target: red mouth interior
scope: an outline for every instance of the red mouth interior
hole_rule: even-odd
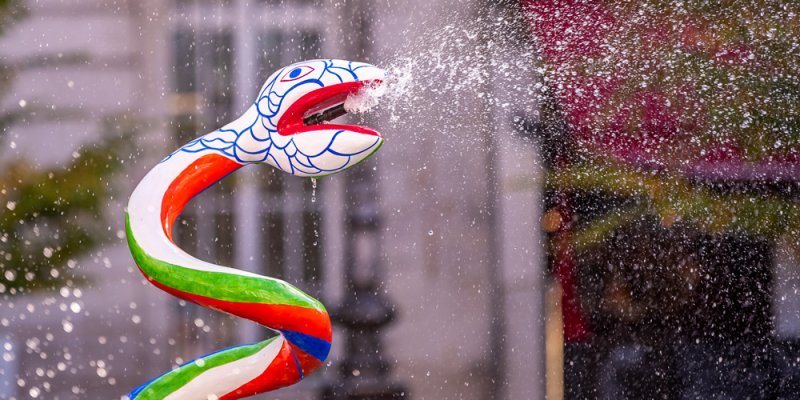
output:
[[[380,81],[357,81],[337,84],[314,90],[304,95],[294,102],[286,111],[278,123],[278,133],[285,136],[321,129],[342,129],[377,136],[382,136],[377,131],[363,126],[353,125],[320,123],[307,125],[303,122],[309,116],[344,103],[347,97],[365,86],[373,84],[380,84]]]

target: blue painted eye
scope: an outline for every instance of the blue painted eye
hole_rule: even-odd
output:
[[[297,80],[306,76],[315,70],[314,68],[309,66],[297,66],[291,70],[282,77],[281,82],[287,82]]]

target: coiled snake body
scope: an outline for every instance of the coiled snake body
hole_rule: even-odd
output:
[[[284,281],[202,261],[181,250],[172,240],[173,224],[185,205],[197,194],[246,164],[265,163],[290,174],[306,177],[320,177],[341,171],[369,157],[383,144],[383,138],[378,132],[363,126],[331,124],[324,122],[344,113],[343,104],[347,96],[367,85],[381,83],[385,72],[369,64],[337,60],[312,60],[291,65],[276,72],[266,81],[256,100],[242,116],[224,127],[192,141],[171,154],[153,168],[136,187],[130,198],[126,214],[127,239],[135,262],[148,281],[171,295],[207,307],[252,320],[278,332],[278,336],[259,343],[228,348],[196,359],[158,377],[131,392],[129,399],[237,399],[287,386],[297,382],[321,366],[329,352],[331,344],[331,324],[328,314],[321,303]]]

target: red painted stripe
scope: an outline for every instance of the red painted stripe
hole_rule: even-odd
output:
[[[220,400],[234,400],[292,385],[300,380],[300,374],[288,342],[284,342],[282,347],[275,359],[259,376],[226,395],[220,397]]]
[[[175,178],[164,194],[161,209],[161,221],[164,232],[171,241],[172,239],[172,228],[175,220],[190,200],[199,193],[244,165],[218,154],[209,154],[201,157],[192,163]]]
[[[184,292],[162,284],[148,276],[142,271],[151,283],[166,292],[177,297],[200,305],[248,319],[273,329],[282,330],[289,330],[313,336],[331,343],[332,337],[332,331],[330,319],[327,313],[304,307],[281,304],[272,304],[237,302],[231,302]]]
[[[327,313],[309,308],[283,304],[271,304],[236,302],[231,302],[194,294],[169,287],[149,277],[140,267],[140,271],[155,286],[176,297],[210,308],[251,320],[272,329],[298,332],[330,342],[332,338],[331,322]],[[201,157],[192,163],[175,178],[164,194],[160,213],[162,228],[171,241],[174,221],[193,197],[243,165],[221,155],[211,154]],[[293,345],[285,341],[279,353],[270,365],[256,378],[221,398],[221,400],[233,400],[273,390],[293,384],[320,367],[322,362]],[[298,363],[303,374],[298,369]]]
[[[321,366],[322,366],[323,362],[307,353],[298,347],[292,344],[287,341],[290,345],[301,367],[303,372],[303,376],[308,376]]]

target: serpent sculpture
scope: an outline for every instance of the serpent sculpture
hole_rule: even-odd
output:
[[[192,141],[170,154],[145,176],[132,193],[126,213],[127,240],[136,264],[149,282],[178,298],[254,321],[277,332],[277,336],[258,343],[233,347],[212,353],[184,364],[140,386],[128,395],[130,400],[159,399],[239,399],[294,384],[321,366],[329,353],[332,333],[329,316],[320,302],[284,281],[202,261],[181,250],[173,241],[172,232],[174,222],[184,207],[194,196],[236,170],[248,164],[266,163],[287,173],[303,177],[321,177],[345,170],[375,153],[383,143],[383,138],[377,131],[361,126],[326,123],[346,113],[344,101],[367,85],[379,85],[385,78],[384,71],[370,64],[327,59],[296,63],[273,73],[262,87],[256,100],[241,117],[221,128]]]

